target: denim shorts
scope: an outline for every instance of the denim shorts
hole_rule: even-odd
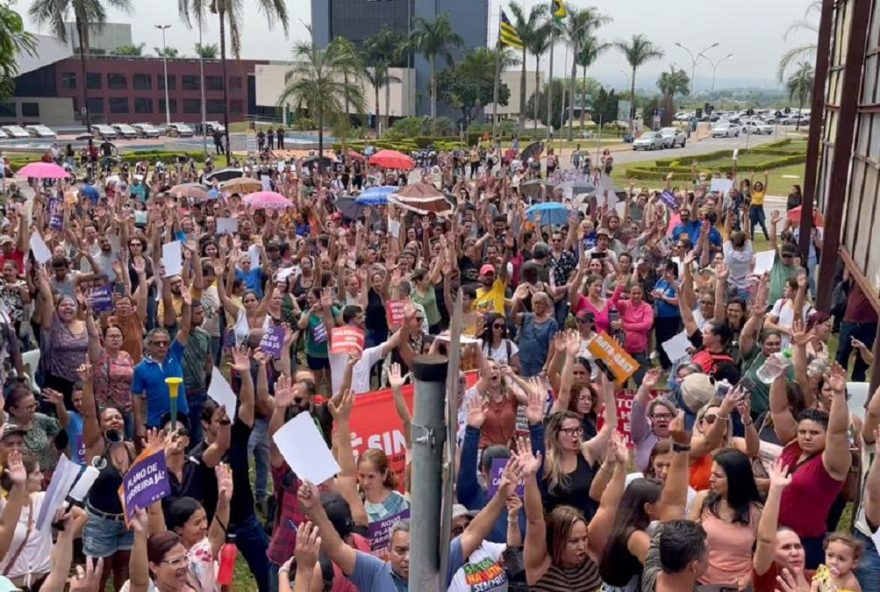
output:
[[[109,557],[120,551],[129,551],[133,548],[134,533],[126,527],[125,522],[121,520],[117,521],[101,517],[87,507],[86,509],[88,517],[83,533],[83,550],[85,555],[96,558],[104,558]]]

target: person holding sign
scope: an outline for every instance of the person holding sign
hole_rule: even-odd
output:
[[[621,317],[610,324],[612,331],[623,331],[624,339],[622,345],[624,350],[628,353],[640,364],[632,378],[639,385],[651,364],[647,352],[649,336],[654,324],[654,311],[650,304],[644,301],[645,294],[643,284],[637,283],[629,288],[628,299],[621,298],[625,286],[619,284],[611,297],[610,305],[618,310]]]

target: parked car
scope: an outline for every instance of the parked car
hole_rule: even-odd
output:
[[[783,117],[780,121],[781,124],[786,125],[808,125],[810,120],[809,116],[803,115],[794,114],[790,114]]]
[[[758,119],[753,119],[747,120],[743,123],[743,131],[748,134],[765,135],[772,135],[774,130],[772,126]]]
[[[669,139],[666,138],[658,132],[649,131],[644,133],[638,138],[633,141],[633,150],[637,150],[641,149],[648,150],[654,150],[669,147]]]
[[[95,135],[99,138],[103,140],[110,140],[117,139],[119,135],[117,131],[111,126],[106,124],[93,124],[91,127],[93,135]]]
[[[117,132],[121,139],[134,139],[138,137],[138,133],[136,129],[130,125],[125,123],[116,123],[111,125]]]
[[[194,137],[194,130],[187,125],[183,123],[170,123],[167,127],[166,132],[168,136],[173,137]]]
[[[0,139],[6,139],[10,137],[1,129],[0,130]]]
[[[741,127],[736,123],[728,121],[720,122],[715,125],[712,130],[712,137],[738,137],[741,132]]]
[[[686,133],[675,127],[667,127],[659,130],[659,133],[667,140],[670,147],[674,148],[680,145],[682,148],[686,146],[687,137]]]
[[[135,129],[139,136],[145,138],[158,138],[160,135],[160,131],[156,127],[151,124],[147,123],[135,123],[130,126]]]
[[[226,129],[222,123],[215,121],[205,121],[206,131],[207,134],[213,134],[215,130],[221,133],[225,133]]]
[[[2,129],[9,137],[17,139],[30,137],[29,133],[25,129],[20,126],[16,125],[8,125],[6,126],[2,126]]]
[[[45,138],[51,138],[53,139],[57,137],[56,133],[52,130],[46,126],[38,124],[24,126],[26,130],[32,137]]]

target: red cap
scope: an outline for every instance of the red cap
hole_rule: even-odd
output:
[[[480,267],[480,275],[495,274],[495,267],[492,265],[487,263]]]

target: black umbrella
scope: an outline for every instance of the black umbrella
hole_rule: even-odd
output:
[[[221,182],[236,178],[244,177],[244,170],[240,168],[223,168],[204,175],[203,182],[209,186],[214,180]]]
[[[522,152],[520,159],[524,162],[528,161],[529,158],[533,158],[537,159],[543,151],[543,142],[534,142],[525,148]]]
[[[331,167],[333,163],[332,159],[326,156],[311,156],[304,159],[303,164],[307,167],[312,168],[317,166],[318,167],[326,169]]]
[[[363,218],[366,209],[370,207],[370,206],[356,202],[356,198],[348,196],[349,197],[340,197],[335,201],[335,205],[338,211],[342,214],[343,218],[350,220],[355,220]]]

